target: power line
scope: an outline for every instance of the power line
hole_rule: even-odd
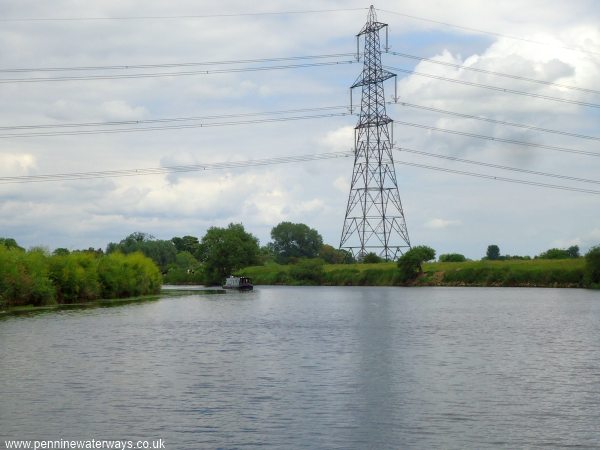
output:
[[[426,125],[400,121],[393,121],[397,124],[446,133],[491,141],[507,143],[516,145],[532,147],[563,152],[591,156],[600,157],[600,153],[562,147],[528,142],[511,139],[500,138],[472,133],[453,130]]]
[[[162,68],[222,65],[273,62],[313,59],[335,58],[348,57],[356,57],[356,53],[341,53],[337,54],[330,54],[268,58],[229,60],[219,61],[192,62],[174,63],[139,64],[135,65],[131,64],[127,64],[103,66],[82,66],[60,67],[21,68],[14,68],[0,69],[0,73],[48,72],[69,71],[90,71],[113,70],[126,70],[137,69]]]
[[[30,183],[56,181],[68,181],[101,178],[110,178],[123,177],[197,171],[252,167],[267,165],[281,164],[330,159],[353,156],[354,151],[341,151],[316,154],[310,154],[268,158],[263,159],[187,165],[161,167],[155,168],[144,168],[87,172],[76,172],[52,174],[9,177],[0,177],[0,184]]]
[[[333,111],[343,109],[348,111],[349,105],[339,105],[335,106],[329,106],[283,110],[216,115],[147,119],[117,121],[93,122],[38,124],[0,126],[0,131],[34,130],[41,129],[76,128],[107,126],[119,126],[164,123],[177,123],[195,121],[238,118],[243,117],[250,117],[311,112]],[[413,108],[469,119],[532,130],[541,132],[561,135],[583,139],[600,141],[600,137],[579,134],[553,129],[539,127],[531,125],[499,120],[486,117],[467,114],[405,102],[385,102],[388,104]],[[37,136],[34,134],[0,134],[0,138]],[[140,128],[135,130],[142,131],[154,131],[154,128]],[[100,129],[100,134],[104,132]]]
[[[405,147],[395,147],[395,149],[401,152],[406,152],[428,157],[432,157],[457,162],[494,168],[504,170],[512,171],[529,174],[547,177],[558,178],[573,181],[585,183],[600,184],[600,180],[595,180],[569,176],[565,175],[544,172],[495,164],[480,161],[476,161],[450,156],[431,153],[412,149]]]
[[[471,172],[457,170],[409,162],[397,160],[394,162],[405,165],[450,173],[463,175],[498,181],[508,182],[541,187],[570,191],[594,194],[600,194],[600,191],[566,186],[562,185],[556,185],[516,179],[496,176]]]
[[[291,69],[326,66],[349,64],[355,64],[356,60],[349,60],[345,61],[341,61],[314,63],[294,64],[275,66],[261,66],[245,68],[218,69],[212,70],[172,72],[139,73],[133,74],[92,75],[78,76],[43,77],[0,79],[0,84],[15,83],[52,82],[75,81],[100,80],[125,79],[152,78],[160,77],[183,76],[204,75],[230,73],[249,72],[275,70]]]
[[[595,108],[600,108],[600,104],[579,101],[575,100],[556,97],[511,89],[495,86],[454,79],[441,76],[428,74],[420,72],[388,66],[383,67],[387,69],[408,74],[440,80],[459,84],[502,92],[542,99],[565,103],[578,105]]]
[[[455,112],[447,110],[419,105],[403,102],[389,102],[389,104],[403,106],[430,111],[458,117],[482,121],[531,130],[561,135],[583,139],[600,141],[600,137],[585,135],[558,130],[539,127],[531,125],[517,123],[468,114]]]
[[[550,86],[554,86],[567,89],[574,90],[596,94],[600,94],[599,90],[585,88],[569,85],[541,80],[500,72],[483,69],[457,64],[437,60],[398,52],[388,51],[389,54],[415,60],[424,61],[431,63],[455,68],[502,77]]]
[[[59,128],[84,127],[109,126],[138,125],[142,124],[159,123],[179,122],[205,120],[210,120],[228,118],[248,117],[268,115],[274,115],[294,113],[305,112],[328,111],[340,109],[344,109],[349,110],[348,106],[341,105],[339,106],[329,106],[281,110],[246,113],[240,113],[216,115],[182,117],[168,118],[146,119],[117,121],[95,122],[65,123],[22,125],[0,126],[0,130],[46,129]]]
[[[149,131],[179,129],[204,128],[221,126],[244,125],[291,121],[323,118],[340,117],[352,115],[348,112],[318,114],[298,116],[269,118],[248,120],[220,122],[209,122],[175,125],[130,128],[112,129],[86,130],[63,131],[27,133],[15,133],[0,135],[0,139],[12,138],[35,137],[67,136],[105,134],[126,133],[132,132]]]
[[[103,178],[112,178],[150,175],[211,170],[233,169],[291,163],[295,163],[355,156],[353,151],[342,151],[316,154],[310,154],[252,160],[175,166],[152,168],[129,169],[91,172],[75,172],[54,174],[8,177],[0,177],[0,184],[14,184],[35,183],[59,181],[70,181]],[[404,165],[487,179],[569,191],[596,194],[600,194],[600,191],[561,185],[556,185],[526,180],[515,179],[471,172],[463,171],[398,160],[394,162]]]
[[[108,17],[83,17],[29,18],[6,18],[0,19],[0,22],[41,22],[64,21],[104,21],[117,20],[121,21],[134,20],[169,20],[192,19],[222,18],[231,17],[273,16],[278,15],[312,14],[317,13],[345,12],[354,11],[363,11],[369,8],[340,8],[336,9],[304,10],[265,12],[239,13],[208,14],[196,15],[174,15],[168,16],[164,15],[152,16],[130,16]]]
[[[510,39],[540,45],[549,46],[592,55],[599,55],[600,53],[569,46],[552,44],[547,42],[543,42],[521,37],[504,34],[496,32],[449,23],[407,14],[383,9],[379,9],[380,11],[408,18],[427,22],[472,32]]]

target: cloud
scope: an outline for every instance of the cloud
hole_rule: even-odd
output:
[[[456,226],[461,225],[461,221],[457,220],[448,220],[437,218],[435,218],[428,221],[424,224],[425,227],[431,229],[444,229]]]
[[[30,154],[24,154],[4,153],[0,152],[0,174],[3,176],[15,176],[29,174],[30,170],[36,167],[36,159],[34,155]]]

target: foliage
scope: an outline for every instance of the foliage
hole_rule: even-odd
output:
[[[399,281],[403,283],[409,282],[414,280],[423,272],[422,267],[423,262],[431,260],[435,258],[435,250],[430,247],[421,245],[423,246],[417,246],[412,248],[401,256],[398,260],[399,276]]]
[[[498,246],[499,245],[492,244],[487,247],[486,258],[489,260],[496,260],[500,259],[500,250]]]
[[[349,264],[355,262],[353,256],[349,251],[342,249],[335,249],[332,245],[324,244],[319,251],[318,257],[322,259],[329,264]]]
[[[585,262],[584,258],[563,260],[522,260],[446,262],[428,262],[423,264],[423,275],[409,283],[417,285],[517,286],[562,287],[582,287]],[[325,265],[321,285],[388,286],[408,284],[401,277],[396,263],[385,262],[378,264],[351,264]],[[269,264],[264,266],[256,266],[244,268],[242,273],[251,277],[256,284],[307,284],[293,278],[289,272],[294,265]]]
[[[158,240],[153,236],[146,233],[138,232],[134,232],[121,241],[117,244],[113,243],[109,243],[107,247],[106,253],[120,252],[124,254],[139,252],[152,259],[159,267],[164,274],[168,269],[169,265],[175,262],[177,250],[174,244],[171,240]]]
[[[128,297],[156,293],[160,291],[162,280],[161,274],[157,266],[147,257],[140,252],[133,253],[126,255],[119,252],[112,252],[98,262],[98,276],[101,284],[102,292],[102,297],[107,298]]]
[[[436,265],[438,270],[443,270],[443,284],[454,285],[479,286],[528,286],[551,287],[560,286],[581,287],[583,278],[583,262],[579,260],[537,260],[474,261],[460,264],[456,267],[447,267],[441,264]]]
[[[372,252],[365,254],[361,261],[364,263],[371,264],[376,263],[380,263],[384,261],[384,259]]]
[[[594,288],[600,288],[600,246],[595,246],[586,253],[585,258],[586,263],[584,273],[584,281],[586,286]]]
[[[15,239],[11,238],[4,238],[0,237],[0,246],[3,246],[9,249],[13,248],[16,249],[25,250],[24,248],[20,247],[17,243]]]
[[[69,253],[64,254],[55,252],[53,257],[49,258],[50,277],[56,288],[56,296],[58,303],[74,303],[78,301],[86,301],[100,298],[101,294],[101,288],[98,276],[98,260],[93,254],[80,252],[71,254]]]
[[[318,254],[323,245],[323,240],[320,234],[314,229],[310,228],[306,225],[301,223],[282,222],[271,230],[272,246],[276,261],[280,263],[286,263],[293,259],[304,258],[315,258]]]
[[[0,248],[0,305],[15,306],[29,304],[37,306],[51,304],[55,301],[55,290],[48,275],[47,254],[38,250],[26,252],[17,247],[6,248],[3,244]]]
[[[259,248],[258,239],[251,234],[246,232],[242,224],[229,224],[227,228],[211,227],[202,239],[201,244],[201,259],[205,266],[205,284],[221,284],[226,277],[235,271],[243,267],[258,263]]]
[[[187,252],[191,254],[194,258],[199,259],[201,255],[201,251],[199,239],[196,237],[187,235],[182,237],[173,237],[171,240],[176,249],[177,253]]]
[[[294,282],[301,284],[319,285],[323,279],[324,273],[324,260],[318,259],[302,259],[290,267],[289,271],[289,275]]]
[[[564,249],[552,248],[540,254],[537,258],[544,259],[558,259],[577,258],[580,256],[579,247],[576,245],[568,248],[569,249]]]
[[[204,272],[203,267],[191,253],[187,251],[182,251],[177,253],[175,263],[170,266],[167,272],[164,276],[164,282],[168,284],[202,284],[204,281]]]
[[[125,255],[117,252],[105,257],[88,252],[72,252],[68,254],[50,255],[44,251],[34,249],[26,252],[17,248],[8,248],[0,245],[0,306],[10,307],[28,305],[38,306],[55,304],[83,302],[104,297],[120,297],[155,293],[159,291],[162,283],[159,270],[151,260],[140,253]]]
[[[456,253],[452,253],[448,254],[443,254],[439,256],[439,261],[442,262],[462,262],[466,261],[466,259],[464,255]]]

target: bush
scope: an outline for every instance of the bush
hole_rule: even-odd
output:
[[[98,265],[98,274],[102,289],[102,294],[103,298],[118,298],[151,294],[160,292],[162,281],[160,271],[153,261],[139,252],[127,255],[117,252],[112,253],[101,259]]]
[[[435,258],[435,250],[427,246],[416,246],[408,251],[398,259],[398,266],[399,270],[398,281],[401,283],[406,283],[415,280],[422,272],[422,263],[431,260]]]
[[[462,262],[466,261],[466,259],[464,255],[456,253],[453,253],[449,254],[443,254],[439,256],[439,261],[442,262]]]
[[[82,252],[78,253],[69,253],[55,252],[56,256],[49,258],[50,273],[50,277],[56,287],[57,299],[59,303],[74,303],[80,301],[87,301],[100,298],[101,294],[101,289],[98,277],[98,261],[94,254]]]
[[[303,284],[312,284],[316,285],[320,284],[324,277],[324,261],[320,259],[301,259],[294,265],[289,268],[289,277],[295,282],[299,282]]]
[[[365,255],[362,260],[363,263],[380,263],[384,261],[383,258],[379,257],[376,253],[370,252]]]
[[[45,253],[41,251],[26,252],[16,246],[8,248],[0,244],[0,303],[6,306],[18,306],[30,304],[37,306],[55,303],[55,289],[48,275],[48,259]]]
[[[585,256],[586,263],[584,271],[584,282],[587,287],[600,288],[600,246],[596,246],[589,250],[589,252]]]

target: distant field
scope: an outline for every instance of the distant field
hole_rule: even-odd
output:
[[[552,260],[537,259],[533,260],[480,261],[424,263],[424,274],[413,284],[420,286],[525,286],[552,287],[581,287],[585,262],[583,258],[576,259]],[[295,285],[310,284],[333,285],[364,285],[381,286],[400,285],[396,263],[325,265],[319,278],[303,279],[294,276],[291,265],[270,264],[245,268],[241,273],[252,278],[255,284],[284,284]]]

